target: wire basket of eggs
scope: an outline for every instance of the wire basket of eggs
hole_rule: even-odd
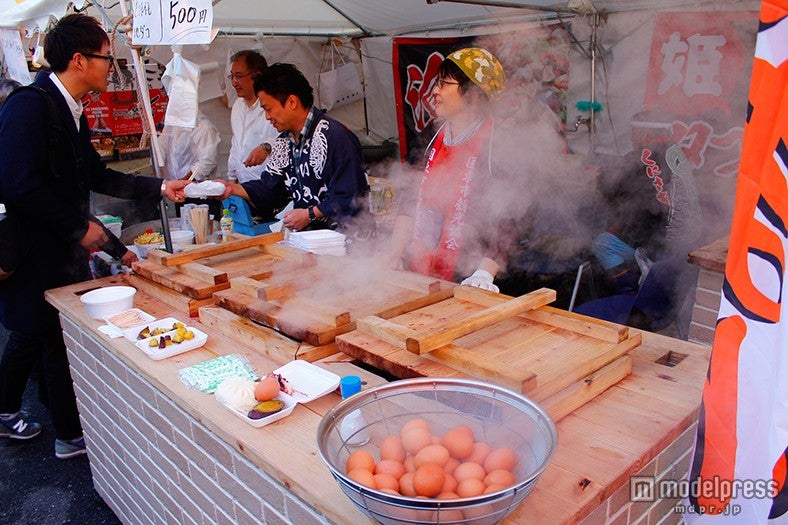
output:
[[[396,381],[356,394],[333,407],[322,419],[318,429],[318,451],[342,490],[367,516],[384,525],[415,524],[459,524],[490,525],[498,523],[515,509],[531,491],[557,448],[557,430],[550,416],[534,402],[522,395],[505,388],[475,380],[440,378],[418,378]]]

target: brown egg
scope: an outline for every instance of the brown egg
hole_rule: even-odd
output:
[[[405,434],[409,430],[413,428],[421,428],[425,430],[429,433],[429,424],[427,420],[419,418],[416,418],[409,421],[404,424],[400,431],[401,436]]]
[[[426,446],[417,452],[414,459],[415,465],[417,469],[423,465],[429,463],[435,464],[443,468],[449,459],[449,452],[446,447],[438,444],[433,444]]]
[[[416,468],[415,463],[415,456],[413,455],[409,455],[404,459],[403,464],[405,466],[406,472],[415,472]]]
[[[403,462],[406,456],[406,452],[402,444],[400,436],[396,435],[390,435],[381,442],[380,449],[380,459],[391,459],[399,462]]]
[[[444,483],[441,489],[441,492],[455,492],[458,484],[456,480],[452,474],[446,473]]]
[[[446,464],[445,466],[444,464],[444,471],[448,474],[452,474],[456,468],[461,462],[461,461],[455,458],[451,457],[450,457]]]
[[[268,401],[274,399],[279,393],[280,389],[278,380],[272,376],[266,376],[255,383],[254,392],[255,399],[258,401]]]
[[[357,450],[350,454],[346,462],[345,468],[347,473],[353,470],[360,468],[366,469],[371,473],[373,473],[375,469],[375,461],[373,456],[365,450]]]
[[[430,434],[426,429],[419,427],[415,427],[408,430],[401,435],[403,446],[408,453],[415,454],[430,443]]]
[[[393,495],[401,495],[400,493],[395,490],[386,488],[381,488],[383,489],[377,489],[380,490],[382,492]]]
[[[478,464],[483,466],[486,456],[490,453],[491,447],[484,442],[475,442],[473,446],[473,451],[469,457],[465,458],[466,463],[467,462],[479,463]]]
[[[393,476],[389,474],[382,474],[374,474],[375,482],[378,489],[379,490],[389,489],[395,493],[399,494],[399,483],[397,479]]]
[[[350,479],[360,484],[368,487],[373,489],[377,489],[375,478],[373,474],[368,470],[364,468],[358,468],[348,472],[347,475]]]
[[[446,500],[453,499],[459,499],[459,495],[452,491],[444,491],[442,492],[436,496],[436,499]]]
[[[399,480],[399,489],[401,494],[405,496],[412,497],[418,496],[413,485],[413,481],[415,474],[412,472],[406,472]]]
[[[500,491],[506,489],[507,487],[503,485],[495,484],[492,484],[488,485],[483,494],[487,494]]]
[[[517,457],[514,451],[510,448],[503,447],[492,451],[488,454],[483,463],[484,467],[487,473],[497,470],[507,470],[512,471],[517,462]]]
[[[478,496],[482,494],[486,488],[485,484],[480,480],[473,478],[468,478],[458,483],[457,490],[457,494],[462,498]]]
[[[441,442],[448,451],[452,457],[463,460],[470,456],[473,452],[474,442],[472,431],[470,433],[459,427],[455,427],[444,434]]]
[[[405,472],[405,468],[403,464],[397,461],[388,459],[384,459],[377,463],[374,468],[374,474],[388,474],[398,480]]]
[[[463,462],[455,469],[453,474],[458,483],[460,484],[467,479],[476,479],[481,482],[486,474],[486,473],[481,465],[471,462]]]
[[[486,475],[483,481],[486,486],[495,485],[510,486],[515,484],[516,478],[512,472],[508,470],[498,469],[490,472]]]
[[[439,494],[445,480],[445,473],[441,467],[433,464],[426,464],[415,471],[413,482],[414,488],[418,495],[429,497],[433,497]]]

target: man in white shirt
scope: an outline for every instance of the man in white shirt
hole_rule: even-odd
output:
[[[271,147],[278,133],[265,117],[265,113],[254,90],[254,78],[265,72],[267,65],[265,58],[255,50],[244,50],[234,54],[231,58],[231,72],[229,79],[238,96],[232,107],[231,114],[232,141],[228,161],[228,179],[236,179],[240,183],[259,179],[262,172]]]

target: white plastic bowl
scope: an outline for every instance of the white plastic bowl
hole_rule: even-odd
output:
[[[156,249],[163,249],[165,245],[164,243],[154,244],[141,244],[135,242],[134,246],[138,254],[141,259],[146,259],[149,251]]]
[[[80,299],[87,311],[89,315],[95,319],[102,319],[105,317],[113,315],[132,308],[136,289],[129,286],[111,286],[90,291],[81,296]]]
[[[190,230],[172,230],[170,233],[173,244],[182,245],[180,246],[194,244],[195,236],[194,232]]]

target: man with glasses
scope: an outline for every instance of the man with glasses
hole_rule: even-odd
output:
[[[103,247],[108,241],[107,233],[98,222],[93,222],[90,210],[90,191],[122,198],[155,199],[166,197],[175,202],[183,202],[185,181],[165,181],[152,177],[128,175],[108,168],[92,146],[87,120],[82,111],[81,99],[90,91],[106,91],[113,64],[108,36],[96,19],[82,14],[72,14],[61,19],[46,35],[44,54],[53,72],[39,74],[31,88],[21,88],[8,97],[0,112],[0,201],[6,205],[8,215],[18,223],[21,237],[35,240],[36,248],[12,274],[0,283],[0,321],[10,334],[0,362],[0,437],[18,440],[32,439],[41,432],[41,424],[26,421],[26,415],[20,411],[23,394],[32,369],[37,363],[41,363],[56,437],[55,454],[60,460],[82,455],[86,450],[57,310],[43,299],[45,290],[91,279],[88,261],[89,249]]]
[[[267,67],[266,59],[255,50],[244,50],[234,54],[231,58],[231,73],[228,78],[236,92],[238,97],[232,106],[231,117],[232,141],[228,161],[228,179],[244,182],[259,179],[277,133],[271,124],[265,119],[265,115],[254,89],[255,78],[264,73]]]

